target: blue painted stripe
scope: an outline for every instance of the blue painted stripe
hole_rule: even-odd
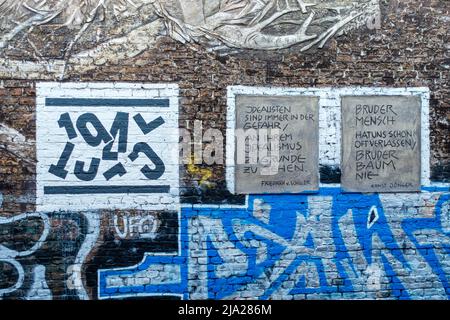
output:
[[[121,193],[119,194],[147,193],[169,193],[171,187],[167,185],[155,186],[99,186],[94,185],[92,186],[44,186],[44,194],[108,194],[112,193],[114,194]]]
[[[169,107],[169,99],[111,99],[107,99],[77,98],[46,98],[46,106],[59,107],[77,106],[82,107],[96,106],[119,107]]]
[[[422,191],[433,192],[446,192],[450,191],[450,183],[447,187],[443,186],[432,186],[422,187],[421,189]]]

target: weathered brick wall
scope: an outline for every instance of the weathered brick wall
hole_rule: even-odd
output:
[[[298,47],[274,51],[241,50],[223,55],[208,51],[200,45],[185,45],[167,37],[158,37],[154,44],[132,58],[133,48],[122,47],[124,59],[106,59],[80,69],[73,60],[67,67],[63,82],[132,82],[177,84],[179,88],[179,128],[193,129],[195,119],[202,121],[203,129],[216,128],[226,133],[227,87],[239,85],[263,87],[304,88],[324,87],[345,88],[358,86],[395,88],[426,87],[430,90],[429,108],[430,182],[423,185],[421,193],[401,194],[342,194],[339,187],[340,167],[321,167],[321,190],[315,195],[231,195],[226,188],[225,164],[180,165],[181,208],[177,212],[156,210],[95,210],[64,212],[36,212],[36,83],[43,81],[59,81],[59,77],[50,71],[21,68],[18,72],[1,71],[0,88],[0,294],[3,298],[86,299],[162,296],[191,299],[206,298],[275,298],[282,299],[377,298],[447,299],[450,295],[449,277],[450,231],[450,128],[449,47],[450,7],[448,1],[381,1],[381,29],[369,29],[364,27],[331,40],[324,48],[301,52]],[[16,47],[10,48],[1,65],[13,65],[26,55]],[[56,38],[65,39],[64,30],[58,30]],[[50,52],[48,56],[58,58],[62,52]],[[326,119],[334,126],[340,119]]]

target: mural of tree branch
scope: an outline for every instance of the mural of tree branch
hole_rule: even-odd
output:
[[[248,49],[267,50],[282,49],[300,45],[299,50],[304,51],[313,48],[322,48],[330,38],[344,32],[357,28],[379,13],[378,0],[65,0],[0,0],[0,65],[0,74],[14,73],[18,60],[25,61],[24,69],[34,72],[47,72],[64,73],[67,64],[92,65],[93,60],[99,64],[112,59],[118,60],[131,57],[153,47],[160,36],[167,35],[186,44],[200,44],[209,49],[226,54],[232,50]]]
[[[168,9],[165,1],[154,2],[158,14],[164,19],[171,36],[181,41],[206,43],[213,47],[222,45],[226,47],[269,50],[288,48],[296,44],[309,43],[302,48],[302,52],[316,45],[322,48],[329,39],[340,32],[360,25],[378,13],[378,1],[353,1],[295,0],[215,0],[211,1],[201,0],[190,1],[180,1],[179,11]],[[202,10],[194,10],[194,8],[202,8]]]

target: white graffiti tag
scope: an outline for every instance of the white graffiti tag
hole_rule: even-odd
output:
[[[16,258],[29,256],[41,248],[48,236],[50,228],[50,224],[48,216],[42,213],[25,213],[10,218],[0,217],[0,225],[14,223],[26,219],[34,218],[38,218],[42,220],[43,226],[42,234],[32,247],[24,251],[19,251],[10,249],[3,245],[0,245],[0,261],[11,265],[17,270],[18,276],[16,283],[12,286],[7,288],[0,289],[0,296],[13,292],[20,288],[23,284],[25,276],[23,267],[20,262],[17,261]]]
[[[147,214],[149,215],[135,216],[124,216],[120,220],[118,215],[114,215],[113,221],[114,223],[114,228],[118,236],[122,239],[129,237],[138,237],[142,239],[153,239],[157,236],[157,232],[160,224],[160,221],[153,215]],[[122,220],[122,223],[119,221]]]

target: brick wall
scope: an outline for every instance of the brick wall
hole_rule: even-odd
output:
[[[450,229],[450,133],[449,55],[448,51],[449,5],[447,1],[380,1],[382,14],[381,29],[360,28],[329,41],[324,48],[301,52],[298,47],[274,51],[240,50],[222,55],[195,44],[185,45],[167,36],[159,36],[155,39],[136,38],[137,43],[146,43],[145,50],[134,51],[134,47],[108,47],[123,59],[93,60],[91,65],[79,67],[74,59],[67,65],[63,79],[50,70],[35,67],[20,60],[38,61],[21,51],[22,45],[11,45],[3,54],[0,75],[0,296],[7,299],[94,299],[166,296],[171,298],[314,299],[356,298],[391,299],[448,299],[450,295],[449,277]],[[227,124],[227,87],[234,86],[344,90],[361,86],[375,88],[429,88],[429,153],[424,160],[429,163],[420,193],[342,194],[339,187],[339,161],[334,157],[322,166],[320,191],[312,195],[232,195],[227,189],[225,164],[184,164],[179,167],[180,204],[176,210],[146,207],[123,199],[124,207],[117,206],[100,197],[100,209],[85,207],[71,210],[70,200],[62,210],[38,210],[37,150],[46,137],[37,133],[39,111],[39,82],[55,81],[80,84],[80,94],[72,94],[71,98],[82,97],[90,82],[113,85],[120,83],[165,84],[178,86],[178,128],[193,130],[195,120],[202,121],[203,130],[218,129],[225,135]],[[116,114],[125,110],[109,107],[101,120],[109,131]],[[323,125],[335,128],[340,125],[338,116],[323,119]],[[54,40],[69,38],[73,31],[57,30]],[[127,179],[125,174],[119,184],[134,184],[141,176]],[[61,56],[55,50],[47,54],[52,60]],[[323,137],[319,147],[324,151],[329,147]],[[128,147],[128,152],[141,139],[137,137]],[[173,116],[174,112],[164,111],[161,116]],[[78,46],[91,47],[82,41]]]

